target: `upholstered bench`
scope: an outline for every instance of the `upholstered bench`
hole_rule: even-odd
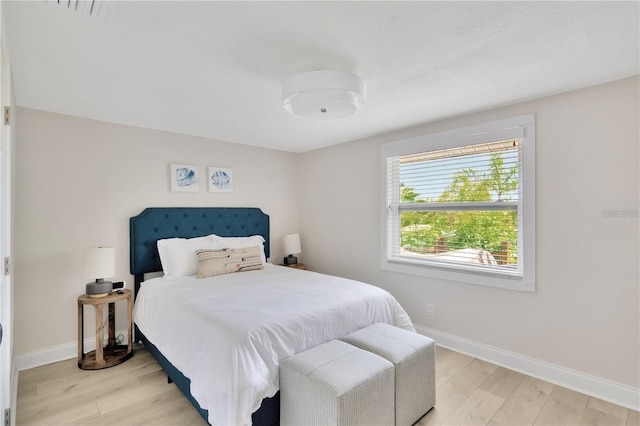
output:
[[[336,340],[315,347],[284,360],[280,367],[280,424],[284,426],[289,425],[394,425],[394,367],[392,363],[372,353]]]
[[[395,424],[399,426],[412,425],[435,405],[435,343],[431,338],[386,324],[378,323],[357,331],[343,338],[343,341],[376,354],[392,362],[395,366]]]

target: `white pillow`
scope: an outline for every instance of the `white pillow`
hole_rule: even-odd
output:
[[[163,239],[157,241],[157,246],[165,278],[166,277],[173,277],[194,275],[198,273],[198,267],[197,258],[195,251],[201,249],[215,249],[219,248],[212,235],[202,237],[198,237],[189,239],[177,238]]]
[[[264,250],[264,245],[265,239],[260,235],[255,235],[247,237],[222,237],[216,234],[212,234],[213,239],[218,246],[217,248],[220,249],[231,248],[235,249],[248,247],[253,246],[259,246],[261,255],[262,264],[267,264],[266,257]]]

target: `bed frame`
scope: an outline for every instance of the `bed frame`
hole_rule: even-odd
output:
[[[130,218],[130,272],[134,277],[134,299],[146,274],[162,271],[157,246],[157,240],[168,238],[190,238],[213,234],[225,237],[243,237],[261,234],[265,240],[265,257],[270,258],[269,217],[258,208],[225,208],[215,207],[193,208],[168,207],[170,208],[147,208],[138,215]],[[135,340],[141,340],[167,373],[169,380],[173,381],[194,406],[203,418],[208,422],[208,411],[201,408],[190,392],[190,380],[171,364],[157,348],[135,327]],[[252,416],[252,424],[269,426],[279,424],[279,408],[280,400],[278,391],[273,397],[264,399],[260,408]]]

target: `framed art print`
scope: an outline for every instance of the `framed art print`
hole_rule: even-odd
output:
[[[171,164],[170,168],[171,184],[171,190],[181,192],[199,192],[199,185],[200,175],[198,166],[178,164]]]
[[[233,174],[231,168],[225,168],[214,166],[210,166],[208,169],[208,182],[209,192],[233,192]]]

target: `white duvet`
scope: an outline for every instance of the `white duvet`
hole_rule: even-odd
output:
[[[279,365],[281,360],[312,347],[343,336],[373,323],[382,322],[410,330],[414,328],[406,312],[389,293],[377,287],[351,280],[269,264],[262,270],[242,272],[203,279],[193,277],[157,278],[144,282],[135,302],[135,322],[141,331],[191,382],[191,392],[202,408],[209,410],[209,423],[219,425],[251,424],[251,414],[259,408],[263,398],[272,396],[279,390]]]

